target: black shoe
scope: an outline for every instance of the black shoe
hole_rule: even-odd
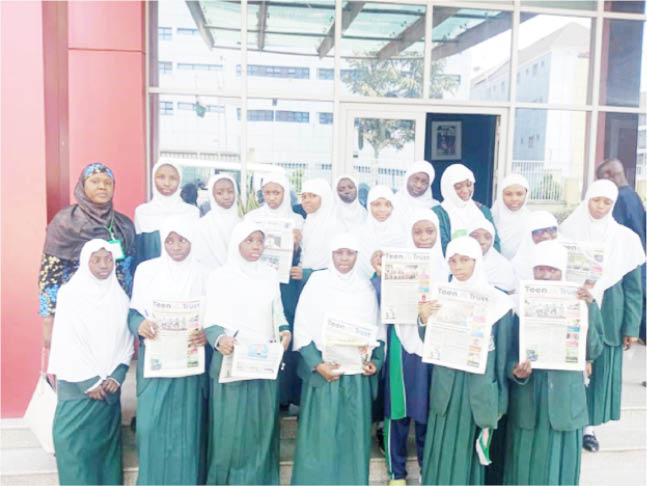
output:
[[[595,435],[593,434],[585,434],[583,437],[583,448],[588,451],[593,452],[598,452],[599,450],[599,443]]]
[[[384,453],[385,455],[384,436],[384,429],[382,428],[377,428],[376,431],[376,438],[378,445],[379,448],[383,455]]]

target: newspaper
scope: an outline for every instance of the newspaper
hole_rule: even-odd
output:
[[[205,353],[204,346],[198,347],[190,346],[188,341],[189,333],[194,330],[201,328],[203,306],[202,299],[184,301],[168,301],[154,300],[152,304],[152,315],[147,317],[159,326],[156,339],[146,339],[146,347],[144,369],[144,378],[163,377],[181,377],[202,374],[205,370]]]
[[[276,270],[281,283],[289,283],[294,251],[294,223],[292,219],[272,218],[253,218],[252,221],[261,226],[265,235],[265,248],[261,256],[260,260]]]
[[[439,285],[432,286],[432,299],[440,301],[441,308],[429,318],[424,340],[422,361],[468,372],[478,374],[484,374],[487,365],[488,351],[492,349],[491,326],[485,322],[490,301],[489,297],[473,289],[452,287],[446,284]]]
[[[382,259],[381,295],[381,320],[385,323],[417,325],[418,303],[429,300],[430,292],[430,281],[432,268],[430,252],[413,249],[385,249]]]
[[[584,371],[586,363],[585,358],[588,323],[588,309],[585,302],[576,298],[576,292],[580,286],[578,284],[559,281],[522,281],[520,293],[519,348],[519,362],[531,359],[533,369],[571,370]]]
[[[322,334],[324,345],[322,352],[323,361],[340,365],[335,373],[342,374],[363,374],[364,366],[370,359],[372,351],[377,345],[377,326],[372,324],[365,324],[337,318],[330,316],[325,316]]]
[[[602,275],[604,260],[604,245],[586,242],[569,240],[565,241],[559,240],[568,251],[568,262],[564,281],[574,282],[591,290]]]

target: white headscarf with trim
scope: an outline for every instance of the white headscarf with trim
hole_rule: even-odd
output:
[[[617,186],[609,180],[597,180],[590,185],[583,200],[573,212],[559,227],[561,233],[568,239],[604,244],[603,276],[595,283],[592,293],[601,306],[604,291],[619,282],[628,273],[645,262],[645,253],[639,238],[633,231],[615,221],[612,215],[613,209],[618,196]],[[591,216],[588,205],[590,200],[597,197],[606,197],[615,203],[602,219],[596,219]]]
[[[107,241],[100,239],[94,239],[86,242],[81,251],[78,269],[68,282],[61,287],[58,293],[56,314],[54,320],[51,349],[48,366],[48,372],[56,375],[58,379],[71,382],[80,382],[99,376],[99,380],[104,380],[121,364],[129,365],[134,351],[132,335],[127,326],[129,303],[128,297],[121,287],[117,279],[114,267],[109,277],[103,280],[96,278],[90,271],[89,262],[93,253],[101,249],[112,252]]]
[[[332,192],[328,183],[324,179],[318,178],[305,181],[302,187],[302,193],[312,193],[321,197],[321,206],[313,213],[307,215],[303,229],[301,261],[301,266],[305,268],[318,269],[324,268],[328,265],[330,257],[328,252],[332,238],[338,234],[343,233],[343,224],[336,217]]]
[[[436,213],[430,209],[418,209],[413,213],[408,220],[408,248],[417,248],[413,239],[412,231],[414,225],[420,221],[429,221],[436,227],[436,240],[432,248],[426,249],[419,248],[420,251],[429,251],[432,255],[432,268],[431,281],[435,283],[448,283],[449,269],[443,255],[440,235],[439,222]],[[410,354],[416,354],[422,357],[423,349],[423,344],[418,332],[417,325],[394,325],[396,333],[405,351]]]
[[[379,314],[376,293],[370,281],[356,270],[357,264],[346,274],[342,274],[336,269],[332,260],[332,252],[344,248],[357,251],[359,256],[359,243],[354,235],[347,233],[335,235],[331,241],[328,251],[328,269],[312,273],[301,295],[296,310],[294,326],[294,349],[298,350],[314,342],[319,351],[323,350],[322,332],[325,314],[340,318],[378,326],[378,339],[384,341],[385,337],[384,327],[379,323]]]
[[[484,217],[479,220],[471,222],[467,229],[468,235],[479,229],[484,229],[492,236],[492,245],[489,249],[483,256],[488,282],[492,285],[504,291],[509,292],[515,289],[515,276],[514,269],[510,261],[503,257],[493,246],[495,235],[494,225]]]
[[[558,225],[556,218],[549,211],[542,210],[532,212],[532,218],[526,223],[521,243],[515,256],[511,261],[515,274],[517,288],[521,280],[533,280],[533,271],[532,271],[536,246],[532,238],[532,232],[536,230],[552,227],[557,227]]]
[[[358,260],[358,269],[369,279],[375,271],[371,265],[370,260],[374,252],[381,249],[389,247],[405,247],[407,239],[402,223],[398,218],[401,213],[397,213],[395,205],[395,198],[392,191],[389,187],[382,185],[377,185],[370,190],[368,195],[367,204],[369,211],[365,222],[353,232],[359,240],[361,257]],[[385,199],[393,204],[393,210],[390,216],[383,222],[378,221],[373,215],[371,211],[371,203],[381,198]]]
[[[510,261],[514,257],[521,243],[523,236],[526,223],[531,216],[531,211],[527,208],[527,204],[530,193],[528,180],[521,174],[510,174],[504,178],[499,186],[498,191],[497,198],[492,207],[492,214],[499,236],[501,244],[501,254]],[[512,185],[519,185],[525,188],[527,192],[525,200],[522,206],[517,211],[512,211],[508,208],[503,200],[503,190]]]
[[[276,271],[260,261],[250,262],[241,255],[239,246],[248,236],[257,231],[262,232],[261,226],[249,221],[243,221],[234,228],[229,244],[227,260],[225,264],[211,273],[207,280],[206,289],[206,299],[207,303],[204,322],[205,328],[217,325],[224,327],[228,335],[232,336],[239,330],[237,339],[249,342],[270,342],[275,338],[273,315],[275,302],[280,303],[280,288]]]
[[[454,277],[449,285],[460,288],[469,288],[479,292],[487,294],[490,298],[490,303],[488,307],[487,319],[487,324],[492,325],[505,315],[507,312],[513,308],[513,302],[505,293],[497,289],[488,283],[487,277],[483,263],[481,247],[474,238],[467,236],[461,236],[449,242],[446,249],[446,261],[449,262],[450,258],[456,254],[466,256],[476,260],[474,270],[470,278],[464,281],[460,281]]]
[[[304,224],[304,218],[299,214],[294,212],[292,208],[290,193],[290,187],[288,179],[285,175],[278,173],[272,173],[263,177],[263,186],[269,183],[274,183],[282,187],[283,191],[283,199],[278,208],[273,209],[265,202],[258,208],[251,211],[245,215],[245,219],[256,218],[272,218],[293,219],[295,228],[301,230]]]
[[[335,195],[335,207],[337,219],[342,222],[346,231],[352,231],[365,222],[367,215],[367,210],[363,207],[359,201],[359,187],[356,179],[350,175],[344,174],[336,179],[335,183],[332,189]],[[356,198],[350,203],[343,201],[339,195],[337,189],[339,182],[343,179],[348,179],[355,185],[356,191]]]
[[[400,213],[404,215],[401,219],[406,219],[411,212],[416,209],[427,209],[439,204],[437,200],[433,198],[431,187],[435,177],[435,171],[431,163],[423,160],[414,162],[406,171],[403,182],[400,188],[397,192],[395,196],[396,205]],[[421,195],[417,197],[411,196],[408,191],[407,186],[410,177],[417,173],[424,173],[428,175],[429,179],[429,185],[426,191]]]
[[[451,228],[451,234],[453,235],[458,231],[466,231],[468,226],[474,221],[477,221],[484,217],[482,212],[477,206],[472,197],[467,201],[463,201],[458,195],[454,187],[455,184],[468,180],[475,184],[475,177],[471,170],[462,164],[455,164],[446,168],[441,177],[441,194],[443,198],[441,205],[445,210],[449,216]]]
[[[204,296],[204,283],[206,275],[204,267],[200,265],[195,257],[194,247],[196,238],[194,222],[176,216],[165,220],[160,232],[161,246],[161,256],[141,263],[137,268],[134,280],[131,307],[148,319],[152,314],[154,300],[162,300],[177,301],[197,299]],[[181,236],[191,243],[190,253],[181,261],[175,261],[168,253],[165,248],[165,239],[173,232]]]
[[[207,185],[210,205],[211,210],[198,220],[196,224],[195,256],[199,263],[204,265],[206,269],[211,270],[223,265],[227,257],[229,239],[234,227],[240,220],[238,213],[238,201],[239,195],[235,180],[227,174],[219,174],[211,177]],[[232,183],[235,193],[235,198],[231,207],[227,209],[218,204],[213,194],[213,189],[216,183],[221,180],[227,180]]]
[[[160,230],[165,219],[169,217],[178,216],[194,221],[198,219],[200,215],[199,209],[195,206],[184,202],[181,197],[182,181],[182,177],[180,167],[174,163],[168,160],[161,159],[154,166],[152,172],[152,188],[153,196],[151,200],[138,206],[135,210],[135,216],[134,221],[137,234],[158,231]],[[167,165],[172,167],[177,171],[179,179],[178,187],[172,195],[168,196],[163,195],[157,188],[155,181],[155,175],[160,167]]]

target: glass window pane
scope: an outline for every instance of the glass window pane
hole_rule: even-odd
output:
[[[440,99],[508,101],[509,97],[509,62],[511,47],[511,13],[499,11],[443,7],[434,7],[433,11],[431,80],[430,97]]]
[[[528,102],[568,104],[586,104],[590,98],[588,92],[588,78],[591,42],[591,18],[563,17],[547,15],[522,15],[519,36],[518,70],[516,74],[517,92],[517,101]]]
[[[332,121],[333,103],[325,101],[303,101],[283,99],[261,99],[249,98],[248,103],[248,122],[247,126],[248,160],[249,164],[273,165],[284,168],[294,191],[299,194],[303,181],[311,178],[322,177],[331,183],[332,165],[332,151],[333,125]],[[274,116],[251,117],[251,113],[270,113]],[[330,122],[323,123],[321,115],[327,120],[328,115]],[[255,181],[255,189],[259,189],[260,181]]]
[[[516,116],[512,172],[524,174],[530,183],[530,201],[533,205],[573,207],[580,202],[581,190],[584,173],[586,142],[586,112],[552,110],[530,109],[517,109]]]
[[[521,8],[528,7],[538,7],[560,9],[560,8],[578,10],[594,10],[597,8],[595,0],[561,0],[557,1],[529,0],[521,0]]]
[[[333,97],[334,49],[334,31],[335,7],[334,0],[321,0],[316,3],[309,3],[294,1],[276,3],[272,2],[249,2],[248,7],[248,88],[250,93],[268,91],[283,93],[288,96],[296,92],[306,95],[310,94],[324,99]],[[240,77],[240,67],[236,74]]]
[[[645,11],[645,0],[626,0],[624,1],[605,1],[604,9],[607,11],[643,14]]]
[[[221,90],[238,90],[240,85],[239,80],[236,75],[236,68],[240,63],[240,6],[234,2],[184,2],[165,0],[149,3],[150,31],[159,33],[150,37],[150,86]]]
[[[638,107],[641,89],[645,92],[647,79],[647,54],[642,47],[646,45],[644,22],[629,20],[605,19],[603,30],[600,91],[600,104],[614,106]]]
[[[625,173],[631,186],[637,186],[642,185],[642,189],[645,190],[645,157],[647,153],[647,146],[645,138],[647,134],[647,127],[644,120],[637,114],[605,112],[600,112],[598,120],[598,138],[596,158],[597,166],[605,159],[614,158],[619,159],[625,168]],[[644,103],[645,92],[642,96]],[[642,184],[638,183],[642,180]]]
[[[343,12],[343,27],[341,47],[342,63],[341,67],[342,93],[363,96],[415,98],[422,96],[422,83],[426,6],[416,5],[361,2],[345,2]]]

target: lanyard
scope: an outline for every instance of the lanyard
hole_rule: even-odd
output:
[[[111,216],[111,218],[109,226],[104,226],[104,227],[108,232],[111,239],[111,240],[115,240],[116,239],[113,231],[114,219],[114,211]]]

